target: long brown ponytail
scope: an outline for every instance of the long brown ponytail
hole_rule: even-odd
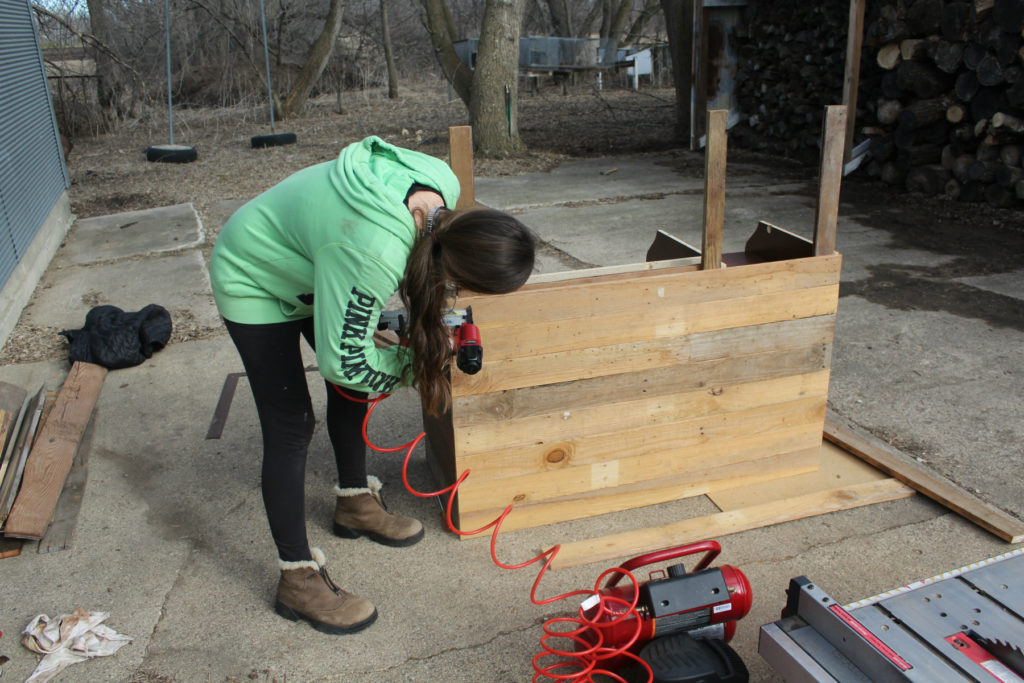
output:
[[[432,231],[426,231],[417,238],[407,263],[400,294],[409,316],[409,340],[414,353],[412,368],[414,384],[418,386],[427,413],[438,415],[447,410],[451,402],[450,383],[447,372],[452,357],[451,332],[442,322],[449,294],[448,285],[477,293],[500,294],[517,290],[524,284],[533,270],[535,241],[529,229],[512,216],[493,209],[472,208],[463,210],[441,212]]]

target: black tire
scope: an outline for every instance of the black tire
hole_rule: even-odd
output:
[[[196,148],[179,145],[159,145],[157,146],[151,146],[146,149],[146,157],[148,162],[182,163],[187,163],[195,161],[198,157]]]
[[[251,148],[261,148],[291,144],[295,143],[297,139],[296,134],[291,132],[280,133],[251,136]]]

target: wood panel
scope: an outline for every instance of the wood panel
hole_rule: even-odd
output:
[[[448,484],[466,468],[472,472],[459,491],[457,521],[462,528],[475,528],[491,521],[510,503],[518,508],[505,528],[519,528],[630,508],[815,470],[820,456],[841,260],[835,254],[697,271],[690,266],[601,275],[536,283],[508,295],[459,297],[458,307],[472,306],[485,348],[483,370],[475,375],[454,374],[452,415],[429,425],[432,469]]]
[[[716,478],[730,477],[734,474],[723,469],[732,465],[747,465],[750,461],[799,451],[819,449],[821,441],[820,422],[767,431],[762,433],[706,442],[685,451],[675,449],[634,454],[588,465],[565,468],[500,480],[479,480],[482,485],[473,486],[468,479],[459,490],[460,513],[501,508],[511,503],[528,504],[532,502],[559,498],[569,493],[583,494],[675,477],[685,477],[692,481],[699,481],[701,473],[709,472],[708,463],[715,463]],[[477,471],[470,467],[471,474]]]
[[[530,505],[517,505],[502,526],[502,530],[513,530],[578,519],[703,495],[721,489],[731,488],[804,474],[816,470],[820,459],[820,446],[812,448],[721,467],[716,467],[632,486],[563,497]],[[458,521],[460,528],[471,529],[480,527],[493,520],[503,511],[502,507],[461,514]]]
[[[726,127],[729,113],[727,108],[707,111],[707,142],[705,152],[705,174],[701,264],[702,269],[716,269],[722,266],[722,250],[725,207],[727,140]]]
[[[40,433],[27,461],[21,490],[5,526],[5,535],[21,538],[40,539],[49,524],[76,451],[90,418],[107,370],[95,364],[75,362],[63,384],[49,418]]]
[[[818,345],[830,352],[836,316],[830,315],[695,333],[680,339],[676,337],[541,354],[532,357],[494,360],[488,350],[485,354],[485,372],[456,378],[459,388],[455,404],[461,414],[470,406],[487,406],[495,401],[501,402],[510,390],[557,385],[572,381],[582,381],[628,373],[656,373],[683,364],[695,364],[717,359],[752,356],[773,351],[784,352],[788,349]],[[574,401],[581,400],[581,393],[569,388]]]

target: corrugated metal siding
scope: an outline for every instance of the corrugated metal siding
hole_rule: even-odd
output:
[[[0,0],[0,287],[5,283],[63,191],[69,185],[32,12],[28,0]]]

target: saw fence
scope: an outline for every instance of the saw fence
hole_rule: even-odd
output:
[[[499,296],[460,296],[459,307],[471,306],[485,346],[483,370],[474,375],[452,373],[452,410],[440,419],[425,416],[429,462],[439,480],[450,485],[467,467],[472,473],[457,491],[456,521],[463,530],[484,526],[513,503],[503,529],[527,528],[708,494],[722,513],[627,534],[565,544],[554,566],[602,560],[806,516],[912,495],[913,489],[861,463],[856,473],[843,463],[843,449],[822,445],[842,256],[834,251],[846,121],[845,107],[827,108],[813,243],[768,223],[758,224],[742,253],[722,255],[727,111],[709,111],[703,240],[699,251],[661,232],[650,249],[647,263],[536,276],[517,292]],[[452,164],[464,169],[470,143],[453,137]],[[756,497],[732,495],[734,491],[753,491]]]

